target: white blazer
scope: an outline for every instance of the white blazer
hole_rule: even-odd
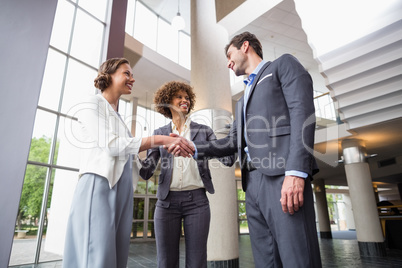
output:
[[[106,178],[109,182],[110,189],[117,183],[129,158],[129,154],[135,154],[136,163],[138,163],[138,154],[141,143],[141,138],[132,137],[128,128],[109,103],[101,94],[97,94],[84,101],[70,110],[69,115],[77,116],[79,124],[80,136],[74,135],[74,141],[82,149],[81,162],[79,173],[80,178],[84,173],[93,173]],[[133,181],[134,189],[138,178],[138,166],[134,165],[133,170],[134,179]]]

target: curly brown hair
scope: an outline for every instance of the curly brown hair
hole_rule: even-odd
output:
[[[99,89],[103,92],[107,87],[109,87],[112,81],[111,77],[121,65],[126,63],[130,65],[129,61],[125,58],[112,58],[107,60],[99,67],[97,76],[94,80],[94,86]]]
[[[169,108],[173,98],[177,92],[182,91],[186,92],[188,94],[190,102],[188,110],[189,114],[194,107],[195,103],[195,94],[192,87],[188,84],[184,82],[176,81],[171,81],[164,84],[159,88],[155,94],[154,98],[154,102],[156,106],[156,111],[168,118],[172,119],[172,114]]]

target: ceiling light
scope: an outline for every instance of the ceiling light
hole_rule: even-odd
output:
[[[172,20],[172,26],[175,30],[179,31],[184,29],[185,27],[185,23],[184,18],[180,15],[180,11],[179,7],[180,3],[180,0],[178,0],[178,10],[177,14]]]

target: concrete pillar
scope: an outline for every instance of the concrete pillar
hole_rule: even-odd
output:
[[[328,210],[328,206],[326,196],[325,184],[323,179],[314,179],[313,181],[317,212],[319,227],[320,234],[320,238],[327,238],[332,239],[332,236],[330,223]]]
[[[25,1],[2,0],[0,11],[0,31],[4,37],[0,43],[0,49],[2,53],[0,71],[0,77],[2,92],[2,104],[0,108],[0,124],[3,130],[0,135],[0,168],[1,172],[0,187],[0,208],[1,212],[0,223],[0,267],[8,267],[14,235],[14,231],[25,173],[38,101],[45,67],[52,27],[56,9],[57,1],[51,0]],[[18,72],[22,68],[26,71]]]
[[[342,145],[345,169],[354,215],[358,243],[361,256],[386,256],[386,247],[380,224],[371,176],[368,163],[366,161],[366,153],[364,143],[360,140],[352,139],[342,140]]]
[[[232,103],[230,87],[229,72],[226,66],[226,60],[224,48],[228,41],[228,35],[225,29],[216,23],[215,0],[191,0],[191,46],[192,50],[191,75],[191,84],[194,88],[197,97],[194,117],[194,121],[210,125],[218,137],[225,135],[224,125],[231,122]],[[208,242],[208,265],[215,267],[239,267],[237,197],[234,167],[229,168],[225,167],[215,160],[209,162],[216,194],[208,195],[211,208],[211,221]]]
[[[347,228],[349,230],[356,230],[355,223],[353,215],[353,210],[351,202],[351,199],[349,194],[345,194],[343,195],[343,199],[345,206],[345,212]]]

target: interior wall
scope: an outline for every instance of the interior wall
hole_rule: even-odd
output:
[[[51,32],[57,4],[55,0],[38,0],[34,1],[26,0],[2,0],[0,11],[0,33],[2,37],[0,43],[1,58],[0,73],[2,103],[0,107],[0,123],[2,131],[0,133],[0,168],[1,172],[0,187],[0,267],[8,267],[8,264],[12,246],[15,225],[25,172],[35,117],[47,55]]]

